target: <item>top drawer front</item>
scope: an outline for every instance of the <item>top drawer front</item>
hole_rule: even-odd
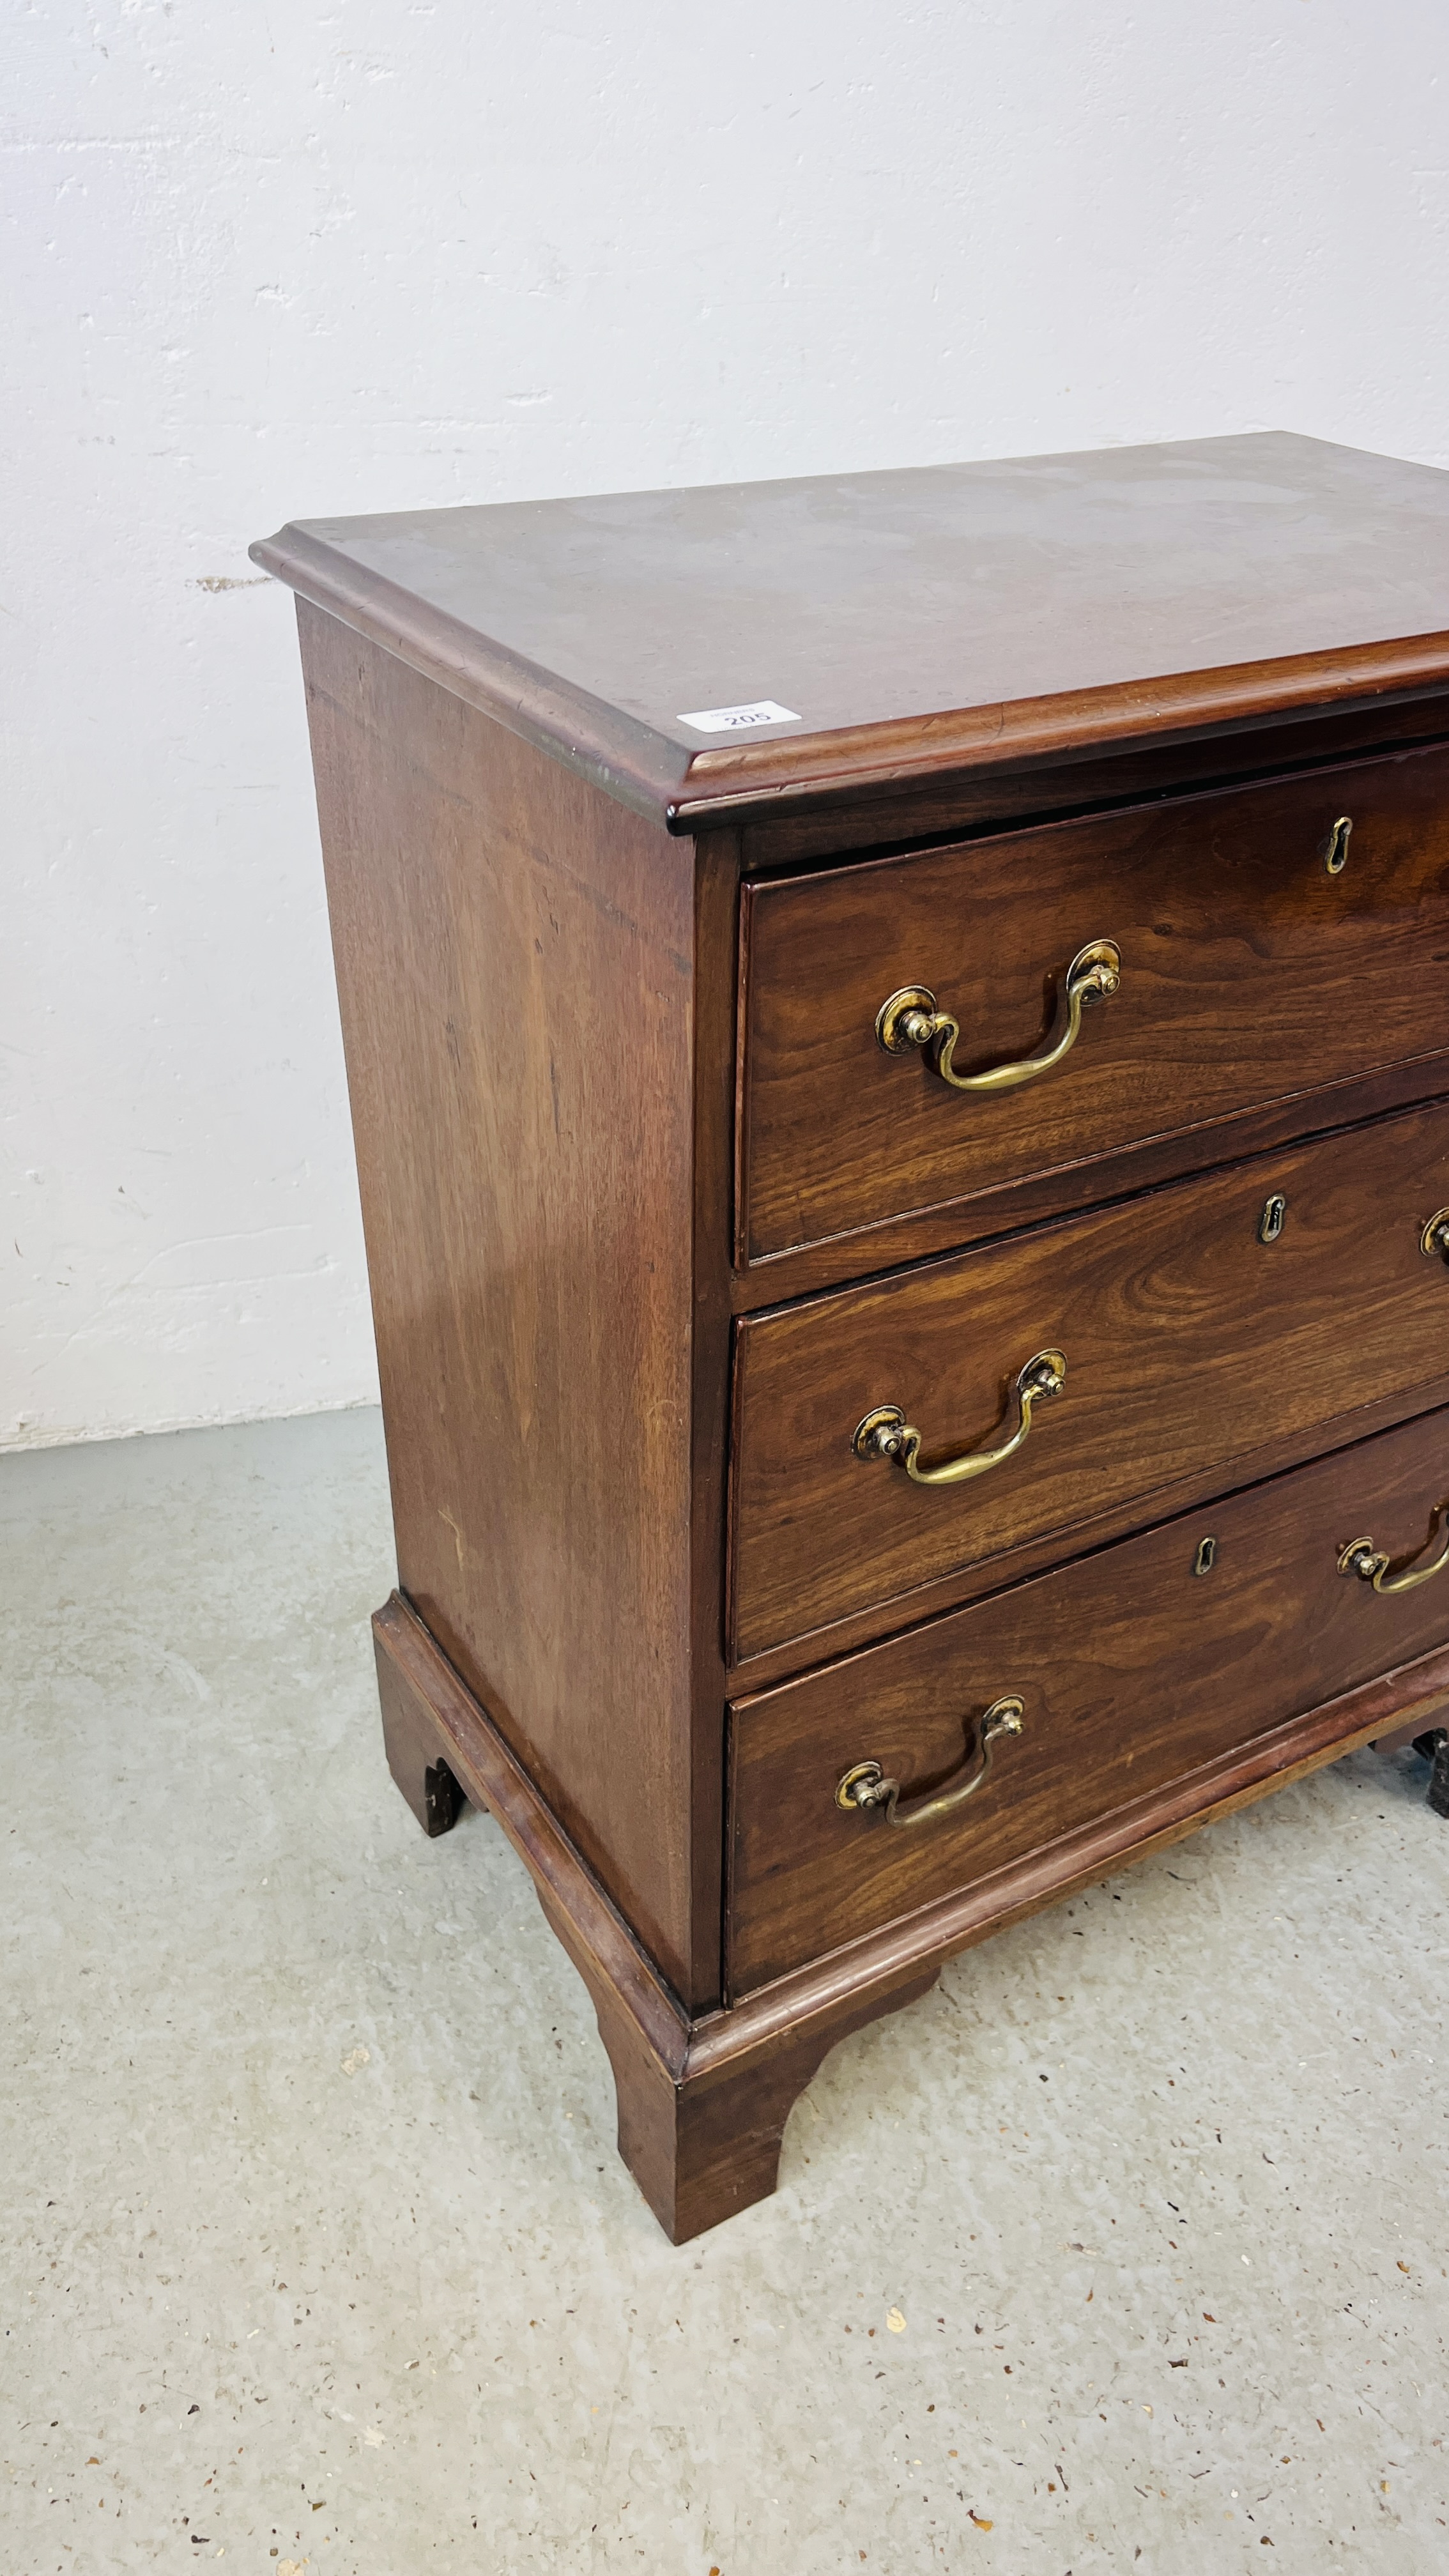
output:
[[[741,1140],[740,1258],[753,1262],[1119,1151],[1449,1047],[1449,749],[1439,748],[747,889],[744,916],[746,990]],[[960,1026],[953,1069],[964,1074],[1029,1058],[1063,1030],[1062,987],[1070,960],[1103,939],[1122,952],[1119,989],[1082,1009],[1079,1036],[1051,1070],[1000,1092],[954,1091],[915,1047],[887,1054],[875,1036],[880,1006],[902,988],[926,988]],[[1345,864],[1330,872],[1326,857],[1336,821],[1352,819]]]

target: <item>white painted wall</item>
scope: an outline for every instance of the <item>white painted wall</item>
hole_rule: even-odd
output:
[[[1441,0],[955,0],[612,1],[538,0],[10,0],[4,32],[6,502],[0,616],[7,778],[0,950],[0,1445],[36,1443],[346,1404],[374,1394],[370,1326],[289,598],[252,580],[245,544],[286,517],[950,459],[1281,425],[1449,465],[1449,13]]]

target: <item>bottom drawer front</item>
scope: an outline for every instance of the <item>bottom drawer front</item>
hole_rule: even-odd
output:
[[[729,1980],[737,1994],[936,1898],[951,1894],[1449,1638],[1449,1570],[1402,1592],[1380,1590],[1339,1556],[1359,1539],[1390,1562],[1381,1582],[1433,1561],[1444,1541],[1437,1508],[1449,1502],[1449,1410],[1442,1410],[733,1707]],[[982,1764],[981,1721],[1008,1694],[1021,1702],[1020,1732],[997,1731],[986,1776],[955,1811],[911,1818],[929,1795],[963,1788]],[[881,1805],[842,1808],[836,1795],[848,1773],[867,1762],[900,1785],[896,1824]]]

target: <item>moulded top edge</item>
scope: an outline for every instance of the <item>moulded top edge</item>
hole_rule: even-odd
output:
[[[1282,433],[1084,455],[295,523],[252,548],[253,558],[309,599],[669,828],[684,832],[750,809],[792,807],[868,784],[900,783],[1271,720],[1319,707],[1432,693],[1449,685],[1449,474]]]

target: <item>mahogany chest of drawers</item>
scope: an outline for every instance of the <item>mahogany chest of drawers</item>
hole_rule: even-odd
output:
[[[591,1992],[618,2083],[621,2149],[669,2233],[683,2239],[772,2189],[790,2104],[841,2034],[924,1991],[948,1955],[1037,1906],[1370,1739],[1432,1739],[1449,1682],[1449,1267],[1449,476],[1277,434],[1011,463],[301,524],[253,549],[297,594],[397,1521],[399,1589],[375,1621],[387,1755],[429,1832],[472,1798],[500,1819]]]

